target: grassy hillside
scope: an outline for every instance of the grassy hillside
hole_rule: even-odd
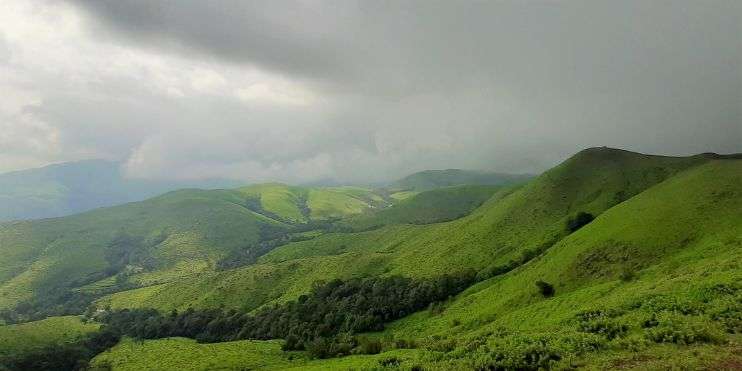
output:
[[[246,187],[237,190],[248,198],[250,207],[255,211],[277,219],[297,223],[303,223],[313,220],[321,220],[335,218],[339,218],[362,213],[373,208],[386,206],[387,202],[369,189],[354,187],[309,188],[295,187],[274,183]]]
[[[395,190],[403,190],[424,191],[437,188],[454,186],[459,185],[501,185],[517,183],[528,180],[532,176],[528,175],[517,175],[500,173],[454,169],[447,169],[445,170],[428,170],[415,173],[392,183],[389,188]]]
[[[221,271],[212,269],[213,258],[204,259],[198,275],[172,274],[179,279],[161,279],[168,270],[159,266],[129,276],[146,286],[105,296],[96,302],[97,307],[177,309],[226,307],[248,312],[299,298],[320,281],[352,277],[400,275],[422,279],[472,269],[479,271],[481,281],[457,296],[389,324],[383,332],[365,335],[382,341],[383,353],[327,360],[308,360],[306,354],[279,352],[279,343],[254,341],[201,344],[182,339],[125,342],[94,360],[117,369],[136,369],[146,361],[163,368],[185,367],[183,354],[194,354],[195,369],[207,367],[217,359],[258,369],[347,369],[399,364],[404,370],[417,366],[432,369],[535,369],[539,367],[657,369],[717,369],[742,364],[739,347],[742,289],[742,160],[709,155],[679,158],[647,155],[596,147],[582,152],[518,188],[456,187],[421,193],[388,208],[350,219],[357,221],[378,219],[385,226],[364,232],[322,234],[308,240],[285,244],[259,257],[256,264]],[[371,208],[382,196],[352,188],[307,190],[279,185],[263,185],[265,194],[247,189],[214,192],[186,191],[180,196],[195,203],[189,224],[182,222],[189,203],[179,199],[151,221],[145,208],[126,212],[143,225],[133,228],[153,257],[168,256],[162,242],[171,240],[171,226],[164,240],[156,239],[164,225],[184,225],[183,233],[197,240],[192,251],[214,257],[252,236],[263,228],[289,228],[291,216],[324,218],[360,212],[356,200]],[[32,223],[4,225],[0,236],[11,244],[0,243],[21,269],[27,260],[36,266],[15,276],[10,263],[3,272],[12,284],[24,274],[42,283],[62,260],[65,254],[49,255],[55,247],[69,244],[65,231],[75,237],[97,235],[98,229],[85,229],[93,221],[79,220],[48,236],[44,225]],[[468,215],[448,222],[417,225],[407,223],[465,210],[491,195]],[[115,223],[137,226],[132,220],[90,213],[97,224]],[[585,226],[569,229],[570,221],[583,212],[594,216]],[[79,260],[95,254],[93,246],[80,256],[77,248],[59,249]],[[4,246],[32,245],[44,240],[38,251]],[[194,259],[154,260],[176,262],[176,267],[193,264]],[[19,286],[2,285],[6,299]],[[553,288],[553,294],[539,289],[538,280]],[[69,273],[82,269],[70,264]],[[178,253],[186,248],[173,244]]]
[[[83,161],[50,165],[45,167],[0,174],[0,217],[0,221],[56,217],[77,213],[96,208],[142,200],[172,190],[191,187],[210,188],[232,187],[237,185],[235,181],[213,180],[182,182],[174,181],[160,181],[125,178],[120,172],[120,163],[101,160],[87,160]]]
[[[6,223],[0,225],[0,308],[10,308],[24,301],[55,292],[73,290],[89,296],[139,286],[147,287],[178,280],[203,272],[212,272],[222,259],[231,259],[237,252],[247,251],[256,256],[272,247],[259,244],[290,232],[299,224],[360,213],[385,205],[384,200],[367,189],[346,187],[322,189],[310,189],[274,184],[264,184],[232,190],[180,190],[148,200],[62,218]]]
[[[210,344],[199,344],[190,339],[172,338],[140,342],[126,340],[109,351],[96,357],[92,363],[93,367],[109,367],[113,370],[125,371],[132,370],[204,370],[208,369],[237,370],[245,369],[254,370],[315,370],[320,371],[331,370],[368,369],[380,367],[383,361],[389,359],[397,359],[410,362],[415,359],[415,350],[399,350],[376,356],[351,356],[340,359],[320,360],[311,360],[300,352],[284,352],[280,350],[281,344],[277,341],[240,341]]]
[[[450,222],[431,225],[392,225],[366,232],[328,234],[310,240],[281,246],[259,260],[259,265],[202,276],[150,289],[135,290],[114,295],[101,303],[112,303],[116,306],[150,306],[163,309],[172,307],[205,306],[222,303],[228,306],[251,309],[263,302],[290,300],[308,290],[314,281],[365,275],[396,274],[417,277],[433,276],[468,269],[484,270],[542,251],[566,236],[565,222],[579,211],[587,211],[596,215],[685,169],[708,161],[707,157],[677,158],[644,155],[612,149],[590,149],[578,154],[524,186],[509,194],[497,194],[468,216]]]
[[[411,275],[435,274],[436,255],[444,251],[437,239],[455,230],[467,241],[482,241],[480,245],[456,245],[482,260],[492,238],[496,243],[517,242],[525,247],[498,250],[508,255],[556,237],[538,257],[508,273],[485,280],[441,306],[400,319],[374,338],[387,339],[383,344],[413,344],[414,349],[394,350],[377,355],[310,361],[301,367],[382,367],[378,361],[395,357],[402,367],[422,366],[428,369],[464,369],[482,367],[531,367],[534,359],[552,367],[573,367],[589,369],[731,369],[742,363],[738,342],[742,296],[742,212],[742,161],[698,156],[690,158],[665,158],[608,150],[591,150],[579,154],[519,190],[486,203],[471,215],[449,223],[426,226],[391,226],[363,233],[327,235],[313,240],[286,245],[261,258],[261,269],[268,269],[260,279],[256,267],[240,269],[210,278],[209,285],[230,292],[221,297],[230,306],[229,298],[264,293],[259,284],[265,279],[283,287],[264,297],[288,298],[306,291],[312,279],[349,276],[401,273]],[[564,231],[566,219],[579,210],[596,214],[598,218],[570,235]],[[448,250],[449,271],[459,266],[486,267],[490,262],[465,261],[463,252]],[[540,279],[551,284],[556,293],[545,298],[534,283]],[[185,286],[161,287],[161,293],[173,294]],[[264,369],[283,369],[286,363],[260,365]],[[125,359],[124,354],[114,350],[106,359]],[[164,351],[162,357],[175,359],[177,354]],[[516,221],[521,223],[522,232],[515,229]],[[492,262],[507,259],[493,256]],[[142,347],[155,346],[148,341]]]
[[[453,220],[465,216],[478,207],[501,188],[497,186],[460,186],[446,187],[424,192],[402,200],[390,207],[381,209],[376,212],[363,214],[349,219],[347,223],[355,230],[365,230],[386,225],[401,224],[427,224]],[[511,190],[502,190],[503,195]]]
[[[53,317],[38,321],[20,324],[0,326],[0,362],[3,357],[36,349],[55,344],[73,341],[88,333],[92,332],[98,329],[99,325],[91,323],[88,324],[81,322],[79,316],[69,316],[65,317]]]

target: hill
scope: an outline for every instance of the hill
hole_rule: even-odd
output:
[[[96,208],[143,200],[150,197],[176,189],[193,187],[200,188],[220,188],[237,186],[236,182],[224,180],[211,180],[184,182],[131,179],[122,176],[119,169],[120,163],[101,160],[86,160],[51,165],[40,168],[24,170],[0,174],[0,217],[0,221],[56,217],[78,213]]]
[[[467,215],[480,206],[497,192],[504,195],[512,191],[512,188],[504,188],[497,186],[463,185],[465,186],[457,186],[445,187],[419,193],[398,201],[389,207],[376,210],[375,212],[360,214],[347,220],[347,224],[354,230],[368,230],[386,225],[403,224],[429,224],[453,220]]]
[[[79,316],[69,316],[65,317],[53,317],[39,321],[12,325],[0,326],[0,359],[6,356],[18,353],[28,352],[33,350],[66,342],[71,342],[87,334],[95,331],[99,328],[99,324],[81,322]]]
[[[280,352],[279,343],[245,340],[200,344],[182,338],[124,342],[94,359],[93,364],[133,370],[155,355],[161,368],[186,368],[184,354],[198,354],[199,363],[219,359],[258,369],[331,369],[399,367],[403,369],[532,369],[546,368],[625,369],[722,369],[742,364],[736,341],[740,330],[742,271],[739,265],[742,249],[742,159],[709,154],[687,157],[652,156],[608,148],[593,148],[581,152],[524,185],[516,187],[452,187],[422,193],[375,212],[385,197],[359,188],[313,189],[325,202],[310,202],[312,190],[276,185],[229,191],[198,191],[215,216],[212,230],[202,217],[205,206],[196,207],[199,222],[184,228],[224,241],[193,244],[200,253],[208,245],[218,252],[228,251],[230,231],[251,229],[221,224],[226,220],[297,234],[292,228],[300,220],[322,221],[340,214],[346,221],[381,227],[359,232],[324,230],[308,239],[271,248],[249,264],[221,271],[207,264],[195,275],[177,275],[178,279],[145,281],[146,273],[133,273],[130,278],[144,287],[125,288],[96,300],[97,309],[156,308],[162,312],[225,308],[227,319],[214,320],[205,329],[231,328],[220,321],[241,321],[283,308],[295,311],[314,297],[330,298],[328,291],[340,286],[339,314],[308,313],[326,322],[353,309],[349,302],[362,307],[387,294],[377,281],[368,297],[341,288],[349,279],[405,276],[418,286],[402,299],[416,294],[448,273],[465,277],[474,269],[477,282],[447,300],[415,304],[420,311],[386,314],[386,326],[369,333],[327,334],[307,346],[308,353],[317,354],[317,347],[351,347],[355,355],[340,358],[308,360],[307,351]],[[26,230],[0,230],[1,246],[17,257],[22,253],[5,247],[27,245],[46,227],[29,222]],[[79,220],[71,235],[90,234],[89,221]],[[52,259],[28,257],[42,272]],[[327,205],[332,212],[312,213],[311,205]],[[473,208],[466,216],[441,222],[442,218]],[[232,208],[250,216],[224,215],[219,210]],[[363,201],[369,213],[357,215],[356,201]],[[363,326],[364,317],[348,319],[348,326]],[[278,314],[269,323],[284,323],[287,316]],[[134,216],[147,215],[148,204]],[[27,287],[32,295],[40,281]],[[128,225],[131,220],[117,219],[118,225]],[[177,209],[163,211],[160,220]],[[255,331],[279,331],[256,327]],[[413,225],[411,221],[434,222]]]
[[[564,227],[567,221],[581,211],[597,215],[683,170],[710,161],[704,156],[681,158],[650,156],[612,149],[590,149],[580,153],[513,192],[496,194],[468,216],[446,223],[423,225],[396,224],[365,232],[325,234],[310,240],[284,245],[261,257],[255,265],[230,271],[218,272],[166,285],[116,294],[101,302],[116,307],[136,306],[166,309],[223,305],[251,310],[269,302],[290,300],[309,290],[314,281],[348,277],[398,274],[415,277],[430,277],[445,273],[475,269],[484,275],[543,252],[568,234]]]
[[[69,306],[83,309],[90,297],[136,287],[157,285],[192,276],[205,271],[212,272],[220,267],[248,264],[262,254],[292,238],[291,234],[322,227],[325,220],[361,212],[382,205],[384,201],[369,190],[357,188],[299,188],[276,184],[268,184],[229,190],[200,190],[192,189],[176,191],[144,201],[90,211],[79,215],[32,221],[8,222],[0,225],[0,308],[10,309],[24,302],[27,314],[44,315],[43,307]],[[68,313],[67,308],[52,313]]]
[[[534,247],[539,248],[510,271],[487,278],[446,303],[406,317],[390,325],[384,332],[367,334],[382,342],[382,353],[375,356],[353,356],[315,363],[322,368],[374,367],[388,361],[407,368],[444,369],[523,369],[571,367],[593,369],[623,368],[630,369],[732,369],[741,362],[733,334],[739,332],[739,296],[742,291],[742,270],[738,264],[742,245],[742,187],[742,161],[704,155],[685,158],[650,156],[609,149],[588,149],[520,189],[484,204],[471,215],[448,223],[426,226],[388,226],[376,231],[339,235],[326,235],[313,240],[282,246],[262,258],[259,267],[247,267],[206,279],[209,284],[180,296],[211,298],[196,305],[239,304],[233,297],[249,297],[266,291],[261,282],[267,279],[278,288],[262,298],[284,297],[286,301],[308,291],[311,281],[356,275],[384,275],[399,273],[415,276],[441,274],[429,269],[439,263],[429,257],[456,240],[437,242],[442,230],[457,230],[460,236],[477,232],[489,238],[468,238],[456,248],[468,250],[463,254],[451,249],[441,269],[483,268]],[[567,220],[578,211],[592,212],[597,218],[573,233],[566,230]],[[497,243],[513,242],[513,248],[498,247],[504,255],[485,260],[483,253],[493,237]],[[159,302],[144,300],[145,306],[191,305],[171,298]],[[158,297],[175,294],[185,286],[158,287]],[[554,294],[540,294],[537,280],[552,285]],[[287,365],[268,363],[260,369],[283,369]],[[104,359],[119,360],[124,355],[115,350]],[[520,234],[509,220],[516,218],[524,230]],[[177,359],[176,353],[162,352],[159,357]],[[417,265],[400,264],[410,257]],[[465,255],[475,255],[478,259],[462,260]],[[135,303],[124,298],[118,305]],[[206,286],[218,289],[202,291]]]
[[[461,185],[499,185],[512,184],[525,181],[533,177],[529,175],[519,175],[479,171],[455,169],[448,169],[444,170],[428,170],[414,173],[392,183],[388,188],[394,190],[422,191],[431,190],[437,188]]]

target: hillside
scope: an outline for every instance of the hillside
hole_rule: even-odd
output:
[[[465,185],[440,188],[422,192],[399,201],[389,207],[380,209],[375,212],[361,214],[347,220],[347,224],[355,230],[366,230],[380,227],[385,225],[404,224],[429,224],[453,220],[467,215],[480,206],[497,192],[504,194],[511,192],[512,188],[503,188],[496,186]]]
[[[261,257],[256,265],[225,272],[218,272],[166,285],[120,293],[102,301],[115,307],[135,306],[165,309],[222,304],[238,308],[253,309],[267,302],[263,298],[279,301],[291,300],[309,289],[314,281],[365,275],[394,274],[417,277],[427,277],[474,268],[483,273],[539,253],[567,235],[564,226],[567,220],[581,210],[596,215],[687,168],[708,161],[707,157],[675,158],[643,155],[613,149],[590,149],[578,154],[512,193],[498,193],[468,216],[446,223],[426,225],[391,225],[365,232],[327,234],[310,240],[284,245]]]
[[[362,188],[305,188],[268,184],[228,191],[178,191],[143,202],[52,220],[3,224],[0,231],[2,253],[0,298],[7,308],[62,281],[80,290],[102,290],[95,304],[98,309],[155,308],[166,314],[224,307],[230,321],[244,321],[247,315],[258,316],[283,307],[293,310],[317,295],[349,279],[408,277],[422,288],[448,274],[467,278],[468,270],[476,272],[475,284],[447,300],[416,306],[416,312],[394,313],[380,331],[357,334],[351,342],[341,334],[328,340],[353,343],[354,355],[329,359],[309,359],[314,350],[284,352],[282,342],[243,340],[200,344],[188,339],[126,340],[96,358],[92,363],[124,370],[142,367],[196,369],[220,364],[259,369],[337,369],[387,367],[406,369],[536,369],[540,368],[629,369],[721,369],[742,363],[739,346],[742,281],[742,158],[709,154],[687,157],[654,156],[607,148],[592,148],[581,152],[524,185],[512,187],[460,186],[424,191],[388,207],[383,196]],[[233,251],[276,234],[302,237],[266,250],[249,263],[218,270],[215,264]],[[125,255],[128,263],[118,273],[135,286],[119,286],[114,294],[104,290],[113,275],[96,281],[89,278],[111,266],[104,252],[132,246]],[[296,229],[340,217],[359,232]],[[340,306],[351,302],[354,294],[341,291]],[[126,239],[120,237],[121,226],[126,226]],[[209,329],[223,327],[216,319]],[[385,295],[381,287],[373,295]]]
[[[368,190],[339,188],[311,189],[269,184],[230,190],[184,190],[172,192],[152,199],[61,218],[3,223],[0,229],[0,308],[9,308],[30,300],[35,308],[65,303],[75,306],[85,305],[86,298],[135,287],[155,285],[182,279],[206,271],[211,272],[223,264],[227,266],[246,264],[289,238],[290,233],[315,228],[311,223],[362,212],[383,205],[383,201]]]
[[[455,169],[448,169],[444,170],[428,170],[414,173],[394,182],[388,186],[389,189],[396,190],[407,190],[420,192],[437,188],[461,185],[501,185],[512,184],[522,182],[533,177],[529,175],[518,175],[501,173],[478,171]]]
[[[119,171],[120,163],[101,160],[88,160],[50,165],[44,167],[0,174],[0,221],[56,217],[74,214],[96,208],[143,200],[172,190],[184,188],[221,188],[237,186],[236,182],[224,180],[184,181],[159,181],[124,178]]]
[[[440,308],[420,312],[393,323],[383,333],[369,335],[385,341],[384,352],[376,356],[355,356],[320,362],[321,368],[371,367],[392,358],[403,367],[423,367],[427,369],[459,369],[497,367],[525,369],[539,365],[600,369],[620,367],[631,369],[658,369],[675,368],[732,369],[741,362],[733,334],[739,331],[739,296],[742,291],[742,270],[739,265],[742,249],[742,161],[701,156],[686,158],[665,158],[608,150],[584,151],[518,191],[482,206],[474,215],[447,224],[463,229],[465,225],[512,227],[501,220],[518,216],[541,224],[546,236],[564,227],[565,217],[577,210],[589,210],[599,217],[574,233],[563,236],[540,255],[512,271],[480,282]],[[372,274],[379,263],[393,268],[396,259],[366,257],[384,249],[384,244],[396,245],[436,231],[427,225],[424,232],[412,233],[386,227],[383,233],[363,232],[334,245],[349,244],[346,248],[330,248],[337,236],[326,236],[307,242],[284,246],[261,259],[265,266],[289,263],[301,268],[306,263],[322,271],[322,275]],[[540,279],[554,285],[556,295],[543,297],[534,283]],[[123,359],[120,349],[101,358],[115,363]],[[555,209],[554,214],[531,215],[546,204]],[[285,363],[262,364],[258,369],[284,369]],[[298,276],[270,276],[279,282],[311,273],[303,270]],[[356,261],[355,270],[343,272],[344,262]],[[525,233],[516,239],[523,242],[542,240],[540,236],[526,238]],[[251,290],[231,292],[229,296],[250,295]],[[536,208],[523,210],[525,198]],[[164,360],[176,357],[174,353],[164,352]],[[392,344],[415,344],[402,346],[403,354]],[[507,218],[490,214],[508,212]],[[390,274],[384,268],[374,274]],[[227,279],[211,282],[221,286]],[[299,359],[298,366],[310,368]],[[437,247],[428,245],[428,254]],[[606,191],[596,193],[593,186]],[[421,273],[408,269],[407,274]],[[301,290],[291,289],[288,295]]]

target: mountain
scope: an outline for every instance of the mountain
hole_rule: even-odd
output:
[[[227,317],[215,317],[202,328],[230,333],[230,323],[254,316],[271,318],[267,325],[246,328],[275,335],[262,337],[234,336],[211,343],[181,338],[124,340],[92,361],[93,365],[118,369],[201,369],[219,366],[261,369],[492,369],[496,370],[577,369],[733,369],[742,363],[737,344],[742,310],[742,158],[711,154],[683,157],[654,156],[608,148],[590,148],[524,184],[495,186],[461,186],[424,191],[392,204],[378,192],[354,188],[309,189],[271,184],[227,191],[182,191],[141,202],[53,220],[6,223],[0,229],[0,303],[9,309],[65,279],[72,291],[94,292],[94,308],[110,314],[120,309],[151,308],[173,315],[224,308]],[[254,259],[219,270],[216,263],[230,252],[261,241],[260,231],[290,235],[286,243],[266,249]],[[68,280],[56,272],[91,278],[90,272],[79,274],[98,254],[97,272],[111,267],[105,256],[127,256],[129,264],[116,273],[125,284],[108,291],[101,288],[116,278]],[[307,333],[299,326],[288,336],[280,335],[283,324],[314,318],[322,325]],[[301,351],[283,351],[298,335],[314,339]],[[346,317],[357,308],[371,308],[386,295],[395,299],[358,317]],[[197,274],[170,274],[173,266],[192,266],[201,261]],[[323,304],[294,318],[289,314],[320,298]],[[136,242],[127,246],[117,234],[123,225]],[[419,303],[420,293],[432,288],[439,299]],[[346,318],[340,334],[330,331],[336,318]],[[141,330],[157,319],[145,311],[145,321],[133,327]],[[370,282],[368,290],[354,290],[347,282]],[[444,277],[460,277],[467,285],[459,289]],[[0,334],[17,330],[18,325],[0,326]],[[381,327],[364,327],[368,321],[382,321]],[[404,305],[414,309],[389,312],[390,308]],[[326,312],[335,305],[341,306],[339,312]]]
[[[479,171],[455,169],[448,169],[444,170],[428,170],[414,173],[392,183],[388,188],[393,190],[422,191],[443,187],[462,185],[501,185],[522,182],[533,177],[530,175],[519,175]]]
[[[101,207],[142,200],[169,191],[182,188],[225,188],[238,186],[236,182],[225,180],[210,180],[185,182],[169,181],[156,181],[124,178],[120,172],[120,163],[101,160],[86,160],[51,165],[43,167],[0,174],[0,221],[7,220],[34,219],[69,215]]]

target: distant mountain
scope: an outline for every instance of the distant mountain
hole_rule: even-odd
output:
[[[521,182],[534,177],[530,175],[511,174],[481,171],[477,171],[456,169],[447,169],[445,170],[428,170],[414,173],[399,180],[391,184],[389,188],[396,190],[406,190],[423,191],[437,188],[460,185],[500,185]]]
[[[74,214],[95,208],[142,200],[169,191],[182,188],[225,188],[238,186],[237,182],[228,180],[182,181],[158,181],[124,178],[120,172],[120,163],[102,160],[84,160],[84,161],[61,163],[43,167],[0,174],[0,221],[55,217]]]

